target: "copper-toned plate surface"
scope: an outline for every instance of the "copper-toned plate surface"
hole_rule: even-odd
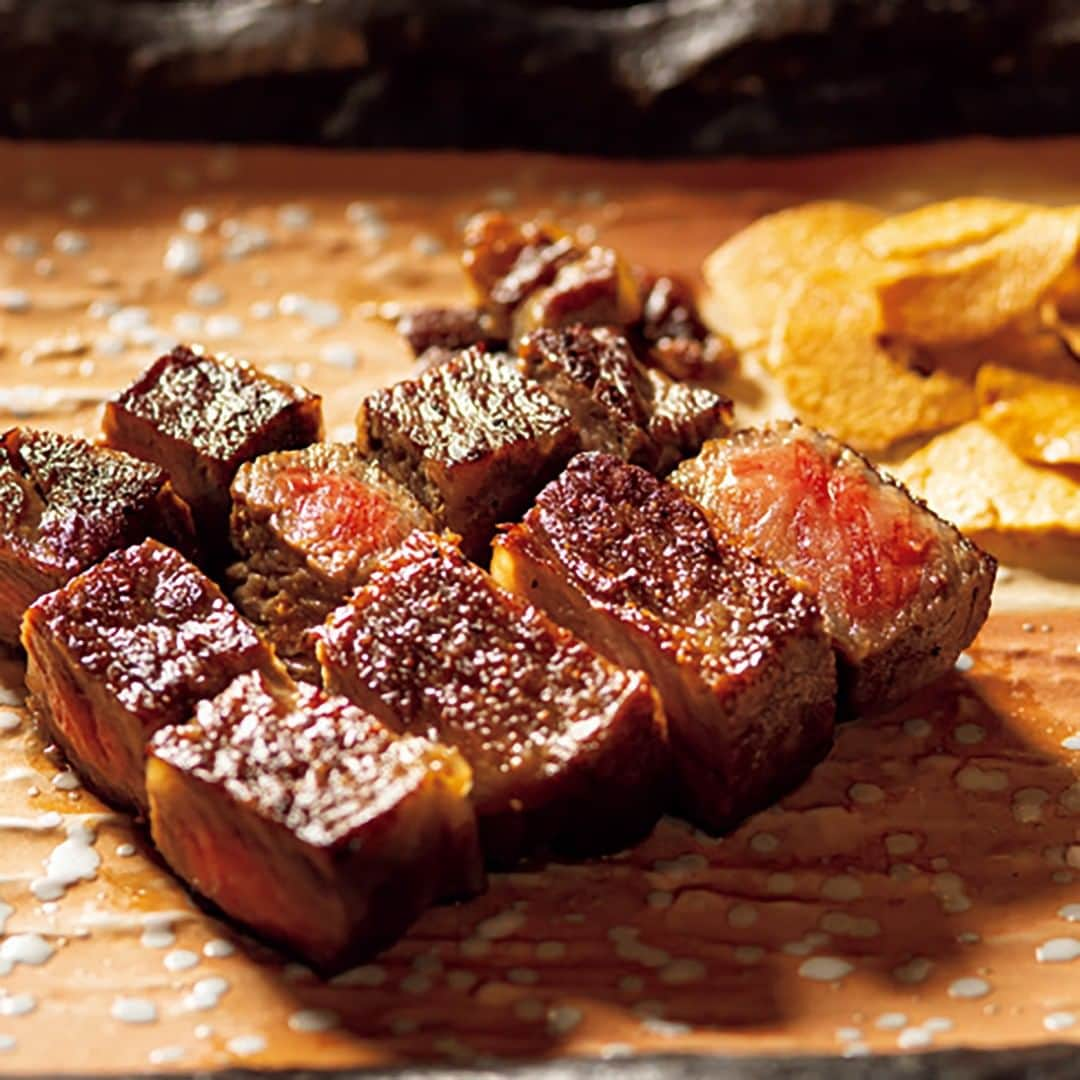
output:
[[[434,910],[380,960],[329,986],[204,914],[154,861],[145,840],[47,762],[20,706],[18,663],[0,664],[0,912],[6,916],[0,966],[0,1067],[18,1071],[385,1066],[420,1060],[669,1053],[847,1053],[1061,1042],[1080,1032],[1080,846],[1076,846],[1080,796],[1072,737],[1080,678],[1080,611],[1075,586],[1014,574],[964,667],[888,716],[844,727],[832,755],[799,791],[718,843],[668,819],[638,848],[608,861],[494,875],[487,895],[464,906]],[[972,143],[791,162],[637,166],[510,156],[345,155],[194,149],[0,147],[0,424],[16,413],[26,422],[93,433],[99,399],[121,387],[173,337],[230,350],[324,393],[330,434],[347,438],[362,394],[408,372],[407,350],[376,318],[380,304],[462,297],[454,250],[460,215],[495,202],[589,224],[635,259],[692,274],[709,249],[754,214],[804,198],[841,194],[895,206],[976,190],[1059,201],[1079,197],[1080,141],[1031,146]]]

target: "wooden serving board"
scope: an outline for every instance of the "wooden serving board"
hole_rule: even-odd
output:
[[[47,758],[21,706],[18,660],[0,661],[0,1071],[89,1073],[246,1067],[339,1067],[669,1053],[850,1054],[962,1046],[1025,1046],[1074,1039],[1080,1030],[1080,788],[1073,742],[1080,685],[1080,603],[1077,585],[1018,573],[1000,590],[990,622],[957,671],[892,714],[843,727],[832,755],[796,793],[719,842],[668,819],[639,847],[602,862],[530,868],[494,876],[485,897],[429,912],[394,950],[328,985],[202,912],[158,863],[141,832],[79,788]],[[397,305],[462,298],[456,239],[463,215],[492,204],[590,226],[636,261],[693,276],[710,248],[759,213],[811,197],[854,196],[895,209],[962,192],[1080,201],[1080,140],[1026,144],[971,142],[792,161],[641,165],[506,155],[355,154],[194,148],[0,146],[0,408],[0,423],[23,422],[94,435],[99,405],[175,339],[233,352],[324,393],[329,436],[348,439],[363,394],[408,372],[408,352],[385,321]],[[764,388],[742,379],[731,384],[747,418],[774,406]],[[66,873],[71,884],[50,890],[37,879]]]

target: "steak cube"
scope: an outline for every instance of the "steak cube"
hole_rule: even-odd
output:
[[[514,311],[535,291],[550,285],[563,265],[580,258],[582,249],[573,236],[550,223],[533,221],[517,224],[503,213],[491,211],[474,215],[467,223],[464,232],[463,269],[480,308],[491,322],[496,334],[504,339],[509,337]]]
[[[577,324],[561,329],[546,329],[533,332],[518,345],[519,370],[572,413],[582,449],[607,452],[654,471],[667,470],[688,453],[696,453],[705,439],[727,432],[731,414],[731,401],[707,389],[676,384],[659,371],[647,369],[636,359],[628,339],[610,328]]]
[[[679,466],[671,481],[702,506],[723,533],[804,584],[817,599],[839,654],[841,685],[847,705],[858,711],[891,705],[949,669],[988,616],[996,562],[851,449],[831,437],[797,423],[783,423],[707,443],[698,457]]]
[[[642,309],[636,282],[629,267],[613,249],[593,246],[579,258],[560,267],[551,284],[532,293],[515,311],[512,324],[513,339],[519,339],[529,332],[542,328],[556,328],[577,323],[624,327],[636,321]]]
[[[657,370],[651,369],[647,372],[652,388],[648,432],[659,450],[653,471],[663,475],[685,457],[696,453],[707,439],[726,434],[732,417],[732,401],[706,388],[673,381]]]
[[[644,370],[638,363],[626,338],[608,328],[592,328],[576,324],[567,328],[538,330],[525,337],[518,345],[518,369],[570,412],[577,427],[581,446],[585,450],[600,450],[650,468],[657,458],[657,447],[647,432],[651,386]]]
[[[188,548],[193,540],[190,510],[175,495],[163,470],[123,453],[98,447],[79,439],[44,431],[16,427],[0,437],[0,644],[18,646],[23,612],[38,597],[58,587],[114,550],[153,536]]]
[[[460,533],[464,550],[473,558],[485,552],[497,522],[509,520],[527,506],[534,493],[557,471],[577,446],[570,414],[497,356],[473,347],[418,377],[373,394],[362,404],[358,420],[358,438],[361,449],[376,456],[389,473],[410,488],[441,525]]]
[[[219,358],[181,346],[159,359],[120,396],[106,405],[103,427],[108,444],[158,464],[168,472],[177,491],[190,503],[201,534],[219,549],[228,527],[229,487],[241,464],[269,451],[303,448],[322,436],[320,397],[281,381],[230,357]]]
[[[445,540],[417,531],[376,569],[367,585],[330,617],[320,634],[318,649],[328,689],[346,696],[399,730],[421,733],[457,748],[471,764],[476,783],[473,792],[485,854],[491,864],[504,865],[539,851],[581,855],[612,850],[640,837],[656,821],[665,793],[667,755],[656,700],[645,676],[617,669],[534,608],[498,588],[488,575]]]
[[[696,823],[709,830],[724,830],[797,785],[829,750],[834,721],[835,664],[814,603],[763,564],[717,541],[702,512],[680,493],[643,470],[608,455],[582,453],[541,494],[521,524],[513,526],[496,540],[491,572],[501,584],[543,606],[554,617],[618,663],[646,671],[658,689],[666,712],[681,809]]]
[[[116,553],[34,604],[24,618],[23,640],[28,656],[27,681],[35,714],[87,782],[111,803],[146,811],[145,756],[147,739],[162,726],[188,721],[199,700],[217,695],[237,674],[257,669],[274,678],[286,678],[272,652],[208,577],[174,550],[151,540]]]
[[[319,624],[365,580],[377,555],[399,544],[414,528],[433,529],[433,519],[410,494],[352,446],[319,443],[302,450],[268,454],[242,466],[232,486],[231,540],[241,559],[228,573],[238,584],[233,597],[242,612],[263,627],[292,675],[319,684],[321,676],[308,630]]]
[[[474,892],[484,883],[474,815],[468,796],[471,772],[457,752],[417,737],[397,738],[365,711],[310,686],[284,687],[253,671],[241,676],[213,700],[201,702],[191,723],[161,729],[153,739],[147,773],[152,837],[164,859],[183,880],[233,918],[290,950],[327,974],[363,960],[394,941],[433,901]]]

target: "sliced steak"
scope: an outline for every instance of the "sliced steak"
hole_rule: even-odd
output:
[[[659,371],[646,369],[636,358],[627,338],[613,329],[577,324],[560,329],[542,329],[529,334],[518,346],[518,369],[572,414],[582,449],[607,452],[654,471],[670,468],[687,453],[696,453],[704,439],[727,432],[731,413],[731,401],[704,388],[687,387],[673,382]]]
[[[303,450],[267,454],[241,467],[232,486],[231,541],[241,560],[229,569],[229,577],[236,585],[233,597],[241,611],[264,629],[293,676],[318,684],[321,677],[309,629],[318,625],[366,579],[377,556],[400,543],[414,528],[433,529],[434,521],[413,496],[352,445],[318,443]]]
[[[23,641],[28,655],[27,682],[35,715],[89,785],[112,804],[145,812],[145,749],[148,738],[163,725],[188,721],[199,700],[217,695],[237,675],[257,668],[271,678],[286,679],[272,652],[211,580],[174,550],[149,539],[141,545],[114,553],[58,590],[38,599],[24,616]]]
[[[645,471],[608,455],[583,454],[575,458],[559,478],[544,489],[522,523],[509,528],[495,542],[492,571],[498,582],[545,608],[555,618],[618,663],[646,671],[658,689],[666,712],[681,809],[696,823],[709,830],[725,830],[795,787],[829,751],[834,721],[835,663],[815,604],[773,570],[717,539],[698,506]]]
[[[546,851],[564,855],[595,854],[619,848],[641,837],[655,821],[664,803],[667,758],[658,706],[646,677],[616,668],[530,605],[498,588],[484,571],[467,561],[456,547],[434,536],[416,532],[380,564],[367,584],[327,620],[318,647],[328,689],[346,696],[396,729],[422,734],[458,748],[472,766],[475,782],[473,793],[486,857],[493,865],[506,866],[521,857]]]
[[[120,452],[97,447],[79,439],[45,431],[15,427],[0,437],[0,644],[18,646],[23,613],[36,598],[60,586],[114,550],[153,536],[190,550],[193,540],[191,513],[174,493],[163,470]]]
[[[214,700],[201,702],[190,724],[161,729],[152,741],[147,773],[152,838],[165,860],[183,880],[233,918],[287,948],[327,974],[363,960],[394,941],[435,899],[464,896],[481,888],[483,879],[472,808],[468,799],[470,769],[456,752],[419,738],[396,738],[373,717],[340,698],[331,698],[312,686],[283,687],[254,672],[240,676]]]
[[[180,346],[159,359],[114,401],[107,403],[102,427],[108,444],[164,467],[177,490],[191,506],[209,555],[227,558],[229,487],[240,465],[264,453],[305,447],[322,436],[320,397],[265,374],[247,364],[229,357],[219,358]]]
[[[372,395],[362,404],[358,418],[358,441],[362,450],[375,456],[388,472],[412,491],[442,525],[461,534],[463,547],[472,558],[484,553],[497,523],[510,520],[526,507],[538,488],[558,470],[577,446],[570,414],[496,355],[472,347],[414,380],[407,380]]]
[[[707,443],[698,457],[679,466],[671,481],[701,505],[723,533],[806,585],[818,601],[839,654],[841,685],[847,704],[856,711],[890,706],[950,668],[963,648],[971,642],[987,616],[997,563],[895,482],[878,472],[868,461],[837,440],[798,423],[783,423]]]

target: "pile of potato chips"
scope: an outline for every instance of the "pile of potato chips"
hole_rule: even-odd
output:
[[[866,452],[884,452],[911,438],[944,431],[893,471],[962,529],[1080,533],[1080,207],[1052,208],[994,198],[957,198],[890,217],[869,206],[839,201],[810,203],[762,217],[710,254],[703,268],[708,289],[703,308],[710,322],[730,335],[742,352],[755,350],[798,416]]]

